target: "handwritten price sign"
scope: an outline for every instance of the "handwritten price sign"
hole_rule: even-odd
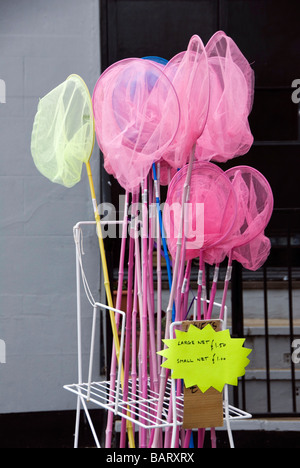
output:
[[[238,377],[245,375],[245,368],[250,361],[247,357],[252,350],[243,347],[245,339],[231,338],[229,330],[225,330],[216,332],[213,327],[209,324],[202,329],[200,329],[191,324],[188,331],[175,330],[176,338],[173,339],[163,340],[167,348],[157,353],[166,358],[162,366],[173,370],[172,379],[183,379],[186,388],[197,386],[204,394],[211,386],[221,393],[225,384],[238,385]]]

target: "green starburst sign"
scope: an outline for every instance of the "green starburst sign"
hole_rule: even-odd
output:
[[[203,393],[211,387],[221,392],[225,384],[238,385],[238,378],[245,374],[245,368],[250,362],[247,356],[250,354],[251,350],[243,346],[245,339],[241,338],[231,338],[230,333],[228,329],[216,332],[209,323],[202,330],[191,324],[188,331],[175,330],[176,338],[163,340],[167,348],[157,353],[167,359],[160,365],[172,370],[172,379],[183,379],[186,387],[198,386]]]

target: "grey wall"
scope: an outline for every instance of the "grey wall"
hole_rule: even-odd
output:
[[[0,364],[0,413],[58,410],[74,408],[76,404],[76,396],[63,389],[63,385],[77,381],[75,255],[72,229],[76,221],[94,219],[90,198],[89,187],[84,168],[82,179],[74,188],[68,189],[50,182],[37,171],[30,154],[30,143],[33,120],[37,109],[38,99],[46,94],[72,73],[77,73],[85,80],[91,93],[100,72],[99,14],[98,0],[0,0],[0,79],[5,81],[6,89],[5,103],[0,99],[0,325],[0,339],[5,342],[6,362]],[[100,281],[98,249],[94,229],[86,230],[84,247],[86,254],[84,259],[91,288],[97,299]],[[98,197],[99,191],[99,161],[97,143],[91,159],[93,175]],[[90,311],[87,302],[83,301],[84,330],[87,336],[90,330]],[[96,361],[95,372],[99,368]]]

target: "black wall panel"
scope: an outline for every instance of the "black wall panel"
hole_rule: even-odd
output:
[[[114,0],[101,0],[101,36],[102,70],[116,61],[128,57],[142,57],[148,55],[156,55],[169,59],[177,53],[185,49],[191,36],[198,33],[205,44],[216,30],[222,29],[233,38],[252,66],[255,72],[255,98],[252,112],[249,119],[255,142],[248,154],[229,162],[225,167],[235,164],[247,164],[261,170],[271,183],[273,189],[276,207],[300,207],[300,192],[298,188],[300,183],[300,105],[292,101],[292,81],[300,78],[300,33],[299,22],[300,0]],[[113,194],[118,192],[117,184],[112,180]]]

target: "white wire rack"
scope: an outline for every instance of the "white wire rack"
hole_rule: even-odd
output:
[[[137,425],[146,429],[169,427],[174,424],[168,421],[168,416],[170,407],[171,395],[171,381],[167,382],[163,407],[162,416],[158,418],[156,412],[158,402],[159,394],[150,388],[150,382],[148,379],[148,396],[145,400],[142,396],[139,379],[135,381],[129,378],[128,385],[128,391],[126,400],[123,399],[123,393],[122,388],[117,398],[118,391],[115,389],[111,390],[110,381],[96,382],[91,383],[89,400],[88,399],[89,387],[89,383],[78,385],[79,384],[67,385],[64,388],[76,394],[80,395],[88,401],[93,403],[131,421]],[[183,395],[176,398],[177,419],[176,424],[181,426],[183,417]],[[116,381],[116,388],[119,383]]]
[[[165,391],[165,396],[163,406],[162,416],[158,418],[156,412],[159,394],[150,389],[150,381],[148,381],[148,398],[144,399],[140,390],[139,379],[135,382],[130,379],[128,382],[128,397],[123,401],[123,393],[121,389],[117,399],[117,389],[111,389],[111,385],[110,381],[91,382],[90,387],[88,383],[65,385],[64,388],[84,398],[84,399],[131,421],[137,425],[146,429],[161,428],[174,426],[174,421],[168,421],[168,416],[170,408],[170,403],[172,399],[172,380],[168,379]],[[250,414],[242,410],[227,404],[224,400],[223,407],[224,418],[229,420],[246,419],[251,418]],[[176,396],[176,426],[181,426],[183,421],[183,395]]]
[[[130,378],[125,384],[126,388],[121,387],[121,366],[118,366],[118,372],[115,380],[94,382],[91,381],[97,313],[99,310],[112,311],[116,314],[120,314],[121,319],[120,336],[120,346],[119,361],[122,362],[123,354],[126,315],[124,312],[94,301],[90,293],[87,281],[83,270],[80,247],[80,231],[82,225],[95,224],[95,222],[79,222],[74,228],[74,238],[76,246],[77,310],[78,352],[78,383],[63,385],[65,389],[77,395],[77,408],[75,432],[74,447],[78,446],[79,420],[80,407],[83,407],[97,446],[100,449],[100,444],[91,419],[86,403],[92,403],[130,421],[140,428],[151,429],[172,427],[172,448],[177,429],[183,424],[184,394],[177,395],[176,386],[176,380],[171,378],[167,379],[162,409],[159,417],[157,413],[159,394],[152,389],[150,379],[148,381],[147,398],[143,398],[142,383],[137,379]],[[93,319],[91,339],[88,380],[85,384],[82,380],[81,343],[81,312],[80,289],[80,278],[83,281],[85,292],[90,298],[90,302],[93,307]],[[228,387],[226,384],[223,393],[223,412],[231,449],[234,445],[230,424],[234,420],[252,418],[250,414],[229,404]],[[173,336],[174,327],[180,327],[183,322],[173,322],[170,326],[170,336]],[[225,307],[224,319],[222,323],[222,328],[226,328],[227,314],[227,308]],[[213,303],[217,307],[221,307],[221,304]],[[173,414],[170,419],[170,410]]]

